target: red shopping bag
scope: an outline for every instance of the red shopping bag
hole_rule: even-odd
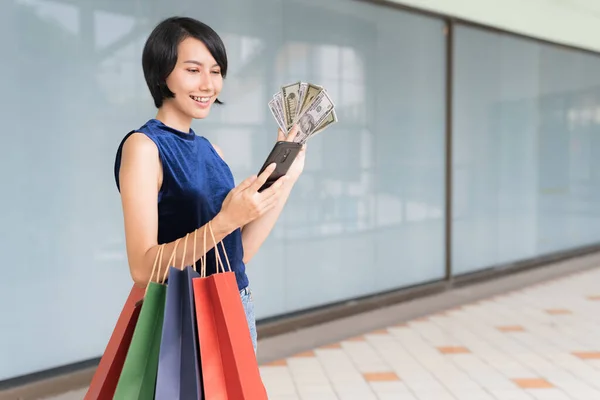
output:
[[[112,399],[119,379],[128,350],[130,345],[141,307],[141,303],[146,289],[134,285],[132,288],[118,319],[115,327],[85,396],[83,400],[101,400]]]
[[[201,273],[201,277],[193,279],[193,286],[196,311],[202,375],[205,399],[214,400],[268,400],[267,394],[261,379],[246,317],[234,274],[231,270],[227,259],[229,271],[225,272],[219,254],[218,245],[214,245],[216,264],[221,266],[221,273],[218,268],[216,274],[206,277],[204,263]],[[221,243],[226,259],[225,246]],[[209,227],[212,236],[212,228],[209,222]]]

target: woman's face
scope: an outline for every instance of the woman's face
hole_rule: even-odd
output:
[[[178,60],[173,70],[166,80],[167,87],[175,94],[174,98],[165,99],[165,104],[169,103],[179,111],[188,116],[197,119],[201,119],[207,117],[214,102],[220,93],[222,88],[223,80],[220,67],[204,44],[195,38],[188,37],[181,42],[178,47]]]

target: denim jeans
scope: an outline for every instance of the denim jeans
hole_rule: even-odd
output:
[[[255,353],[257,352],[257,334],[255,316],[254,309],[254,305],[251,291],[248,286],[240,291],[241,298],[250,332],[251,338]]]

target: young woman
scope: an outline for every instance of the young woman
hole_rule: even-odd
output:
[[[297,157],[286,176],[282,177],[271,187],[259,193],[259,189],[274,169],[273,164],[259,176],[251,176],[235,187],[233,177],[220,149],[202,136],[197,136],[191,128],[191,120],[207,118],[214,103],[221,104],[218,99],[227,70],[227,57],[223,42],[214,30],[199,21],[189,18],[174,17],[164,20],[153,30],[144,47],[142,61],[144,75],[158,111],[155,117],[136,130],[125,136],[118,149],[115,164],[115,177],[122,199],[127,253],[131,276],[137,284],[147,286],[159,244],[165,244],[164,255],[170,255],[175,247],[175,242],[190,233],[196,233],[197,260],[193,260],[193,244],[188,242],[186,253],[182,253],[185,246],[177,246],[175,265],[197,263],[206,254],[207,275],[216,272],[212,238],[207,233],[207,248],[203,249],[204,230],[210,221],[217,241],[223,241],[231,267],[235,274],[256,352],[256,330],[252,300],[245,265],[254,256],[269,234],[280,214],[296,181],[303,171],[305,155],[304,148]],[[275,139],[292,141],[298,131],[296,126],[287,137],[280,131]],[[163,272],[169,257],[163,257]]]

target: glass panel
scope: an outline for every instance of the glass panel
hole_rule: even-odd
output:
[[[600,240],[600,228],[596,220],[600,209],[597,205],[598,179],[593,167],[600,151],[596,143],[600,127],[597,116],[600,108],[600,57],[563,49],[507,35],[460,26],[456,29],[453,137],[453,271],[458,274],[596,243]]]
[[[339,123],[309,142],[306,170],[271,236],[248,268],[260,319],[443,277],[444,97],[444,35],[441,21],[359,2],[282,2],[278,0],[238,1],[115,1],[61,2],[53,0],[9,0],[0,14],[0,52],[15,55],[0,63],[4,101],[2,148],[11,149],[0,160],[0,174],[7,193],[0,200],[0,219],[4,227],[0,247],[4,275],[0,285],[0,303],[6,305],[0,328],[0,355],[12,363],[0,363],[0,380],[99,356],[106,345],[131,284],[127,265],[120,198],[113,179],[114,155],[121,138],[156,114],[141,70],[141,53],[146,37],[157,22],[170,15],[187,15],[207,22],[225,39],[231,67],[222,96],[227,105],[217,108],[207,120],[194,122],[194,130],[221,146],[238,182],[258,170],[276,140],[276,125],[266,104],[281,84],[302,79],[325,86],[336,101]]]

